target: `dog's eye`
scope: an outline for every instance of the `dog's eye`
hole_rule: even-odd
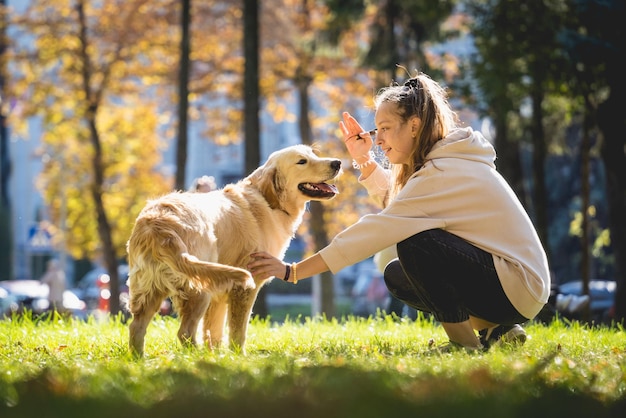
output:
[[[300,159],[297,163],[298,165],[302,165],[307,163],[307,160],[305,159]]]

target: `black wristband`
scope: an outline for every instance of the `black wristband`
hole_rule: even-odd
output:
[[[283,279],[284,281],[288,281],[290,276],[291,268],[291,267],[288,263],[286,266],[286,270],[285,275]]]

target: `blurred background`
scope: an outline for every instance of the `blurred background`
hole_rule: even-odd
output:
[[[148,198],[176,189],[187,190],[202,176],[212,176],[217,188],[245,177],[274,150],[297,143],[318,144],[325,154],[342,157],[345,172],[338,185],[341,194],[331,202],[313,203],[285,258],[294,261],[323,247],[339,231],[377,208],[368,200],[340,140],[338,125],[342,111],[351,111],[367,129],[373,128],[372,99],[378,89],[422,71],[447,87],[462,123],[482,131],[499,152],[496,164],[525,205],[548,252],[554,283],[553,298],[540,320],[556,314],[595,322],[622,321],[626,310],[624,267],[626,260],[626,192],[624,27],[625,6],[622,0],[484,0],[317,0],[216,1],[206,0],[2,0],[0,151],[0,306],[6,313],[25,305],[46,311],[46,290],[40,282],[50,258],[58,260],[65,277],[69,309],[78,315],[123,311],[127,273],[125,245],[135,219]],[[293,287],[276,280],[262,290],[253,314],[278,318],[302,315],[370,315],[382,310],[413,318],[414,313],[393,301],[379,285],[380,272],[372,258],[333,275],[328,273]],[[171,313],[165,300],[162,314]]]

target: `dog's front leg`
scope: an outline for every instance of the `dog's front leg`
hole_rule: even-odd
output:
[[[231,349],[238,349],[245,355],[245,344],[247,329],[253,306],[257,296],[260,286],[258,286],[254,289],[247,289],[235,288],[230,292],[229,299],[229,337]]]
[[[208,308],[205,313],[203,321],[203,332],[205,345],[211,349],[215,349],[221,346],[223,338],[228,304],[226,295],[218,297],[213,296]]]

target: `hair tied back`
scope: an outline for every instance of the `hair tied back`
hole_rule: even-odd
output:
[[[414,88],[415,89],[419,89],[419,82],[417,78],[417,77],[413,78],[412,78],[405,82],[404,85],[406,87]]]

